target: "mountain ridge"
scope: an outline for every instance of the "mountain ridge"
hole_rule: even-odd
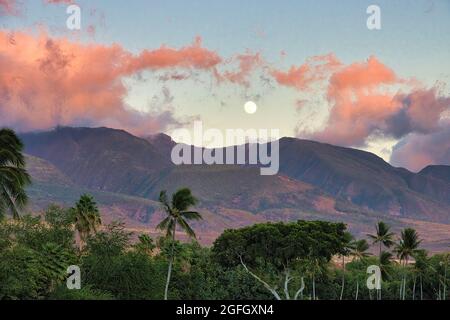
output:
[[[333,213],[347,210],[369,214],[376,212],[393,216],[449,223],[450,183],[426,173],[414,173],[402,168],[393,167],[379,157],[369,152],[306,140],[291,138],[280,138],[280,173],[267,179],[251,172],[258,166],[174,166],[170,160],[170,151],[174,144],[169,136],[162,134],[141,138],[132,135],[125,131],[107,128],[76,128],[64,127],[48,132],[21,134],[27,153],[45,160],[55,166],[77,185],[90,189],[155,199],[159,190],[166,189],[173,191],[178,187],[193,187],[205,199],[214,199],[208,205],[223,205],[232,200],[233,191],[256,192],[252,196],[242,197],[233,208],[255,212],[267,209],[269,205],[274,209],[292,207],[297,203],[299,209],[316,210],[315,198],[304,195],[306,185],[318,197],[323,196],[334,201]],[[214,194],[221,194],[225,200],[221,201]],[[283,178],[290,183],[279,183]],[[252,186],[255,190],[251,190],[245,187]]]

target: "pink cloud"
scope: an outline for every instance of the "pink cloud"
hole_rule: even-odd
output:
[[[163,46],[155,50],[145,50],[136,57],[130,57],[124,70],[129,74],[145,69],[161,69],[175,67],[204,70],[211,69],[219,64],[222,60],[218,54],[202,47],[201,38],[197,37],[192,45],[179,49],[175,49]]]
[[[380,135],[400,138],[411,132],[427,133],[436,130],[442,113],[450,108],[450,97],[440,97],[434,88],[428,89],[414,87],[405,93],[398,92],[400,86],[408,82],[396,76],[394,71],[382,63],[375,57],[370,57],[365,63],[354,63],[340,68],[331,75],[328,82],[327,99],[331,107],[329,118],[323,129],[312,134],[309,138],[330,143],[348,146],[361,146],[365,144],[366,139],[372,135]]]
[[[298,132],[303,137],[339,145],[356,147],[365,145],[368,138],[375,135],[400,139],[392,155],[392,163],[417,171],[429,164],[450,164],[450,123],[442,121],[443,115],[450,110],[450,97],[442,96],[436,88],[425,88],[415,81],[402,79],[390,68],[373,56],[364,62],[356,62],[349,65],[342,64],[333,55],[311,57],[299,67],[293,66],[286,73],[275,69],[272,74],[280,85],[292,87],[302,92],[310,92],[315,84],[320,84],[320,89],[326,88],[326,96],[330,109],[329,117],[323,128],[311,133]],[[297,109],[305,107],[306,100],[302,99],[297,101]]]
[[[293,87],[299,90],[307,90],[311,88],[311,86],[318,82],[326,79],[334,69],[341,65],[341,64],[333,53],[328,55],[314,56],[310,58],[303,64],[299,66],[292,66],[287,72],[281,71],[277,69],[273,69],[271,73],[278,83],[285,86]]]
[[[59,125],[79,125],[84,124],[102,125],[125,129],[135,133],[146,133],[164,130],[165,126],[176,121],[169,111],[156,114],[140,113],[129,109],[122,101],[128,92],[122,81],[124,77],[131,76],[143,70],[180,68],[210,70],[221,61],[217,54],[201,47],[200,38],[191,45],[180,49],[164,47],[154,50],[147,50],[138,55],[134,55],[117,44],[108,46],[96,44],[83,44],[70,41],[64,38],[52,39],[45,33],[35,36],[19,32],[14,34],[14,42],[6,32],[0,30],[0,105],[0,125],[13,127],[22,130],[37,130],[46,129]]]

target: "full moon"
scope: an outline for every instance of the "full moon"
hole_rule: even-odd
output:
[[[249,101],[245,103],[244,108],[246,113],[249,114],[254,114],[257,110],[258,107],[257,107],[256,103],[252,101]]]

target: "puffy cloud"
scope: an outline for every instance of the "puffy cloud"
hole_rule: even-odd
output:
[[[443,97],[439,96],[435,87],[427,90],[423,89],[416,89],[407,94],[399,94],[395,96],[395,100],[400,106],[397,112],[391,115],[386,121],[386,127],[383,131],[396,138],[400,138],[411,132],[421,133],[423,134],[432,133],[440,129],[440,119],[445,112],[450,109],[450,97]]]
[[[327,54],[329,55],[315,56],[310,58],[303,64],[299,66],[293,66],[286,72],[274,68],[271,73],[278,83],[285,86],[293,87],[299,90],[307,90],[311,88],[311,86],[318,82],[326,79],[334,69],[341,65],[340,61],[336,58],[334,54]]]
[[[13,127],[20,130],[35,130],[46,129],[59,125],[102,125],[125,129],[135,133],[147,133],[163,130],[168,125],[176,121],[170,111],[145,113],[133,111],[124,104],[123,100],[128,91],[122,81],[124,77],[131,76],[144,70],[180,68],[195,69],[212,69],[220,60],[217,54],[202,47],[199,37],[192,45],[179,49],[164,47],[151,51],[147,50],[138,55],[134,55],[118,45],[81,44],[63,38],[53,39],[44,33],[34,36],[19,32],[12,37],[4,31],[0,31],[0,116],[0,125]]]
[[[391,69],[372,56],[367,61],[343,65],[332,55],[309,58],[302,66],[292,68],[287,72],[273,71],[272,74],[279,84],[295,88],[306,94],[315,84],[320,83],[320,90],[327,87],[325,96],[329,106],[329,117],[322,128],[311,133],[306,133],[299,127],[299,136],[334,144],[357,147],[365,145],[373,137],[385,137],[399,139],[399,143],[394,148],[391,163],[417,171],[429,164],[450,164],[450,123],[443,120],[445,114],[450,111],[450,97],[441,95],[436,88],[423,88],[416,81],[402,79]],[[297,102],[298,109],[302,109],[307,100],[302,99]]]
[[[434,164],[435,165],[439,164],[450,165],[450,121],[447,121],[441,125],[440,129],[435,132],[426,135],[414,133],[409,135],[404,138],[394,147],[391,159],[391,163],[396,166],[405,167],[413,171],[419,171],[428,165]]]
[[[380,87],[397,83],[397,78],[394,72],[379,62],[375,57],[370,57],[367,62],[361,63],[354,63],[344,67],[332,74],[329,80],[327,95],[327,99],[331,106],[329,119],[323,130],[313,134],[312,138],[318,140],[336,144],[353,146],[358,145],[362,145],[367,137],[371,135],[375,130],[379,129],[385,119],[391,114],[397,110],[392,94],[388,92],[383,92]]]
[[[329,80],[327,95],[327,99],[331,107],[328,121],[323,129],[312,134],[311,138],[321,141],[348,146],[361,146],[365,144],[366,139],[373,135],[379,135],[400,138],[410,133],[429,133],[437,130],[441,114],[450,108],[450,98],[439,96],[436,89],[411,88],[407,89],[407,93],[398,92],[401,86],[409,84],[408,82],[398,77],[393,70],[384,65],[376,57],[370,57],[365,63],[355,63],[341,68],[332,74]]]
[[[211,69],[219,64],[222,60],[218,54],[202,47],[201,42],[201,38],[197,37],[192,45],[179,49],[175,49],[163,46],[155,50],[145,50],[139,54],[139,56],[130,58],[126,66],[125,71],[131,74],[146,69],[160,69],[176,67],[187,68],[202,69],[204,70]]]
[[[370,57],[367,61],[344,65],[333,54],[311,57],[302,65],[292,67],[286,72],[270,68],[260,55],[248,52],[224,61],[216,52],[203,47],[200,37],[191,44],[181,48],[172,48],[164,46],[134,54],[119,45],[84,44],[63,38],[53,39],[44,32],[37,36],[21,32],[11,33],[0,30],[0,125],[13,127],[19,130],[43,130],[59,125],[101,125],[124,129],[135,133],[142,134],[165,130],[167,126],[178,122],[173,114],[172,97],[167,88],[163,88],[163,100],[157,100],[165,109],[152,105],[151,112],[143,113],[131,109],[123,102],[129,91],[122,81],[143,71],[162,71],[158,79],[162,81],[181,81],[196,76],[199,72],[206,71],[213,75],[219,83],[226,82],[247,86],[256,69],[269,70],[269,80],[311,94],[318,83],[329,105],[329,116],[323,128],[305,136],[312,139],[347,146],[363,146],[369,138],[377,135],[402,139],[392,155],[392,162],[416,169],[428,163],[444,163],[447,152],[426,145],[433,141],[444,140],[449,124],[443,125],[443,114],[450,111],[450,97],[441,96],[436,88],[425,89],[399,78],[394,71],[382,63],[375,57]],[[298,100],[297,108],[302,109],[308,100],[303,97]],[[237,64],[237,69],[229,71],[225,68]],[[0,0],[0,8],[6,1]]]

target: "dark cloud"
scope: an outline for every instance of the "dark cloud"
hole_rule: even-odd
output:
[[[440,129],[430,134],[420,134],[414,133],[409,135],[404,138],[394,147],[390,162],[395,166],[404,167],[414,171],[419,171],[428,165],[450,165],[450,120],[441,122]]]

